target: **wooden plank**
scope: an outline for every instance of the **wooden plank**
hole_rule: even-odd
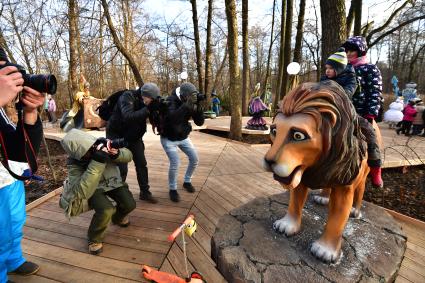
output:
[[[40,265],[40,269],[37,274],[38,275],[50,278],[52,280],[56,280],[62,282],[72,283],[89,282],[116,283],[114,282],[127,283],[136,282],[136,281],[110,275],[94,271],[55,261],[27,254],[24,254],[25,258]],[[26,279],[34,276],[27,277],[17,276],[16,275],[15,280],[11,279],[16,282],[27,282]],[[45,282],[50,282],[48,281],[42,281]]]
[[[220,217],[216,211],[212,208],[207,205],[203,200],[197,199],[195,202],[195,206],[214,224],[215,227]]]
[[[408,241],[407,242],[407,246],[408,248],[413,250],[415,251],[422,256],[425,256],[425,248],[420,247]]]
[[[399,277],[398,275],[395,281],[395,283],[411,283],[413,282],[409,280],[404,277],[399,275]]]
[[[398,275],[401,276],[414,283],[421,283],[425,282],[425,278],[419,274],[402,264],[400,269]]]
[[[185,268],[185,261],[183,252],[180,249],[176,243],[174,243],[171,248],[167,256],[167,260],[168,260],[178,276],[185,278],[187,275]],[[195,270],[191,263],[191,262],[188,261],[188,270],[189,274],[193,271]]]
[[[86,253],[79,252],[38,242],[23,238],[22,243],[21,243],[23,251],[31,255],[49,259],[53,261],[64,263],[92,271],[103,273],[118,277],[135,280],[140,280],[140,264],[130,263],[104,257],[90,255]]]
[[[86,239],[79,238],[53,232],[29,227],[25,227],[24,232],[25,238],[34,241],[68,249],[84,253],[88,253],[88,244]],[[152,266],[159,267],[164,259],[165,255],[161,254],[123,247],[105,243],[103,249],[101,256],[121,261],[130,262],[138,264],[140,263]]]
[[[10,280],[14,282],[25,283],[46,283],[61,282],[65,282],[63,281],[59,281],[50,279],[36,274],[37,275],[26,276],[8,275],[8,280]]]
[[[169,232],[155,229],[149,229],[140,227],[130,226],[124,229],[118,226],[114,225],[109,225],[108,232],[112,232],[126,235],[140,237],[149,238],[166,241]],[[30,211],[28,215],[36,217],[63,223],[71,223],[83,227],[88,227],[90,223],[86,218],[78,217],[72,218],[70,222],[63,214],[50,211],[43,210],[39,208],[35,208]]]
[[[177,275],[171,264],[167,258],[166,258],[163,263],[159,270],[162,271],[172,274],[173,274]]]
[[[158,241],[154,239],[139,237],[130,236],[116,233],[109,233],[107,232],[105,236],[104,242],[106,243],[129,248],[160,253],[164,254],[167,253],[171,245],[170,243],[163,241]],[[27,220],[26,226],[31,227],[38,229],[49,231],[80,238],[85,239],[87,238],[87,228],[82,227],[75,225],[67,223],[62,223],[51,221],[45,219],[29,216]]]
[[[59,188],[54,190],[48,193],[32,202],[27,205],[26,206],[26,211],[28,211],[36,207],[54,197],[61,194],[63,190],[63,188],[61,187]]]
[[[425,266],[425,256],[419,254],[415,251],[408,248],[407,248],[405,253],[404,256],[410,259],[423,266]]]
[[[410,258],[405,257],[402,262],[402,265],[407,267],[412,270],[413,270],[419,274],[424,277],[424,283],[425,281],[425,266],[422,265],[413,260],[409,259]]]
[[[174,231],[176,226],[175,222],[164,221],[151,219],[150,218],[140,217],[141,213],[138,213],[139,216],[135,216],[133,212],[129,215],[130,219],[131,225],[152,229],[156,229],[168,231]],[[63,213],[63,210],[53,203],[47,202],[37,207],[44,210],[55,211],[53,212]],[[95,211],[92,210],[82,214],[77,218],[86,218],[89,222],[93,216],[94,212]]]
[[[197,225],[201,225],[206,232],[211,236],[214,233],[216,226],[195,206],[191,209],[190,213],[194,214],[195,216],[195,221],[199,224]]]

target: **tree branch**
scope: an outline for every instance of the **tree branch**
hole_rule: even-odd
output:
[[[381,40],[387,36],[391,34],[395,31],[405,26],[418,20],[425,19],[425,15],[421,15],[421,16],[416,17],[406,21],[393,28],[386,32],[382,34],[376,39],[372,42],[373,43],[368,44],[369,48],[370,48],[375,45]]]

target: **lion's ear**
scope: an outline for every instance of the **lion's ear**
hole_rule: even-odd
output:
[[[321,113],[322,112],[324,116],[329,117],[331,124],[333,128],[337,123],[338,118],[337,116],[337,112],[336,114],[335,109],[330,109],[330,108],[328,109],[321,109]]]

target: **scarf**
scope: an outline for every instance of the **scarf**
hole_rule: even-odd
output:
[[[349,63],[355,67],[369,63],[368,62],[368,60],[366,54],[365,56],[358,57],[353,60],[349,60],[351,61]]]

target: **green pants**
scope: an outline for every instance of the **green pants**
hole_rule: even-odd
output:
[[[125,186],[106,192],[100,189],[97,189],[88,202],[91,208],[95,210],[95,213],[91,221],[88,231],[88,239],[89,243],[99,243],[103,242],[105,232],[111,220],[114,223],[120,223],[126,215],[136,208],[136,204],[132,194],[126,186]],[[116,202],[116,208],[108,198],[109,197]]]

